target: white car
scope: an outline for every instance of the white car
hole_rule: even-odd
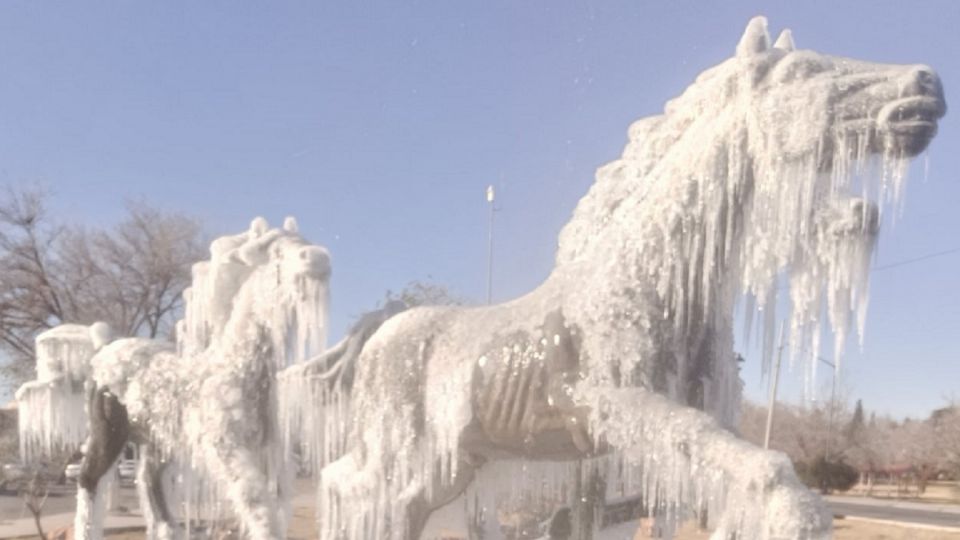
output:
[[[128,480],[127,479],[131,480],[135,479],[137,472],[137,466],[138,462],[135,460],[124,460],[119,463],[118,470],[120,479]]]
[[[81,470],[81,462],[75,462],[67,465],[64,471],[65,477],[69,480],[75,480],[79,477]]]

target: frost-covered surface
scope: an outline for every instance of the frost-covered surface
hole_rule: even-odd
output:
[[[284,444],[288,454],[298,450],[313,472],[319,472],[321,467],[344,453],[343,445],[349,428],[347,421],[349,417],[349,392],[352,386],[356,361],[365,343],[380,327],[389,318],[406,309],[406,305],[397,301],[390,301],[383,308],[364,314],[352,327],[346,336],[334,346],[309,361],[292,365],[278,373],[278,387],[280,422]]]
[[[295,221],[288,219],[283,229],[270,229],[262,218],[256,218],[246,233],[216,239],[211,246],[211,260],[196,264],[192,286],[186,294],[186,317],[179,325],[178,346],[141,338],[120,339],[103,348],[91,361],[92,379],[99,387],[107,387],[127,409],[134,429],[162,459],[173,461],[179,468],[183,500],[193,513],[207,518],[221,516],[225,499],[251,538],[283,538],[289,512],[285,500],[290,496],[284,455],[277,427],[276,370],[324,350],[330,266],[326,249],[308,244],[296,231]],[[158,537],[170,534],[169,524],[157,523],[151,528]]]
[[[798,480],[787,457],[780,452],[764,452],[719,427],[713,419],[691,408],[681,408],[661,395],[629,389],[601,390],[581,388],[581,399],[591,407],[590,425],[595,426],[594,438],[621,450],[615,457],[625,491],[642,494],[644,500],[667,528],[706,511],[717,539],[729,538],[732,533],[742,538],[772,539],[829,537],[832,516],[816,494],[810,491]]]
[[[63,324],[39,334],[35,340],[37,379],[22,385],[16,394],[18,405],[21,458],[30,462],[42,456],[50,456],[53,451],[60,449],[77,449],[86,438],[87,420],[85,409],[86,400],[85,385],[90,373],[90,360],[96,351],[111,339],[109,327],[103,323],[96,323],[90,326],[74,324]]]
[[[185,356],[203,353],[216,343],[247,338],[241,327],[245,320],[234,313],[256,314],[257,321],[269,334],[274,360],[278,369],[307,359],[324,351],[326,340],[330,266],[329,255],[324,248],[307,244],[299,235],[296,221],[288,216],[282,229],[271,229],[263,218],[254,219],[248,232],[215,239],[210,246],[211,260],[194,264],[192,286],[185,292],[186,314],[180,326],[179,345]]]
[[[928,67],[872,64],[795,49],[788,32],[771,48],[764,18],[751,20],[733,58],[703,73],[662,115],[635,122],[622,158],[599,169],[596,182],[561,235],[555,271],[539,289],[513,302],[494,307],[413,309],[386,322],[361,351],[349,406],[347,453],[322,470],[319,513],[321,538],[413,538],[431,507],[461,492],[485,461],[504,458],[569,459],[610,453],[666,527],[704,510],[717,530],[715,537],[817,539],[830,536],[830,519],[818,497],[801,485],[784,456],[755,449],[723,429],[735,422],[740,396],[732,333],[734,311],[741,297],[749,318],[758,320],[768,360],[771,354],[779,281],[786,280],[790,297],[790,351],[811,360],[819,351],[821,321],[825,315],[841,351],[845,334],[864,320],[870,260],[882,208],[898,201],[906,159],[925,149],[945,108],[938,78]]]

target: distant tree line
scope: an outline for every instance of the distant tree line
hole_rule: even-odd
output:
[[[846,399],[839,399],[832,402],[818,402],[803,406],[778,403],[771,439],[771,448],[786,453],[809,484],[827,489],[846,489],[858,479],[868,483],[876,475],[908,475],[915,481],[920,492],[925,489],[928,481],[942,475],[960,479],[960,405],[952,403],[932,413],[928,418],[899,420],[866,412],[860,400],[851,408]],[[745,402],[742,411],[740,429],[743,437],[757,444],[763,443],[767,409],[762,405]],[[848,479],[851,468],[858,476]]]

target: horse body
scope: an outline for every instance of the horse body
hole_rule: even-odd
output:
[[[926,147],[945,108],[939,80],[926,66],[882,66],[795,50],[788,32],[771,49],[764,19],[751,21],[732,59],[705,73],[661,115],[635,123],[623,158],[598,170],[597,181],[561,234],[556,267],[543,285],[528,295],[500,306],[473,308],[417,308],[389,319],[364,347],[357,361],[345,455],[322,470],[319,509],[321,538],[417,538],[430,512],[461,492],[484,462],[501,458],[576,459],[612,452],[642,475],[649,493],[674,521],[706,509],[719,537],[814,539],[830,537],[831,518],[819,498],[799,483],[786,456],[754,448],[725,430],[735,421],[740,389],[732,337],[734,304],[743,293],[763,311],[765,345],[770,353],[778,277],[786,271],[792,303],[790,324],[792,348],[819,350],[819,313],[826,310],[840,343],[852,317],[863,314],[870,254],[878,231],[878,206],[843,194],[855,184],[855,162],[882,155],[880,197],[896,196],[903,161]]]

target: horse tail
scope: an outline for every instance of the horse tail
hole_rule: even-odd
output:
[[[337,344],[310,360],[288,367],[278,373],[277,389],[282,442],[286,452],[292,453],[298,450],[303,463],[309,466],[315,475],[326,464],[339,457],[345,451],[350,400],[356,365],[365,344],[388,319],[407,308],[402,302],[388,302],[385,307],[363,315]]]

